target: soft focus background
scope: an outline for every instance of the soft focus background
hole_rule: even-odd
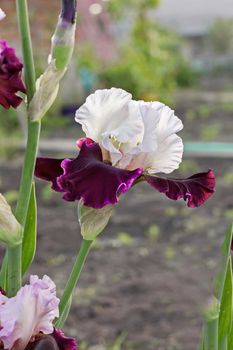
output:
[[[97,241],[89,257],[73,299],[73,309],[64,329],[68,335],[78,336],[81,350],[196,350],[201,332],[203,306],[211,294],[213,277],[216,273],[220,245],[228,225],[233,217],[232,195],[233,177],[233,146],[221,142],[232,142],[233,128],[233,8],[231,0],[198,0],[191,2],[184,0],[79,0],[77,43],[72,63],[60,89],[59,97],[43,121],[40,153],[45,156],[70,157],[75,154],[75,141],[82,135],[81,128],[74,121],[74,112],[96,88],[121,87],[132,93],[135,99],[160,100],[172,106],[185,125],[180,135],[186,142],[201,141],[209,144],[187,144],[183,162],[179,170],[173,175],[183,177],[210,168],[215,170],[217,178],[217,193],[201,208],[190,210],[182,201],[174,202],[155,192],[148,186],[141,184],[132,189],[115,208],[115,214],[105,231]],[[79,247],[80,237],[75,203],[63,202],[59,194],[52,192],[48,184],[38,181],[37,185],[39,224],[37,257],[30,272],[50,275],[58,285],[58,295],[64,285]],[[0,109],[0,189],[12,205],[16,203],[23,155],[25,128],[25,111],[22,105],[17,111]],[[42,72],[46,64],[52,35],[59,11],[59,1],[30,0],[29,5],[37,75]],[[1,0],[1,6],[8,16],[0,25],[0,37],[8,40],[20,56],[20,47],[14,1]]]

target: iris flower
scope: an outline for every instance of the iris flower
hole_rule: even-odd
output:
[[[41,349],[62,350],[76,350],[76,343],[75,339],[65,337],[63,333],[59,330],[54,328],[52,323],[55,317],[59,316],[58,306],[59,300],[56,296],[56,288],[54,283],[46,274],[41,280],[36,276],[30,276],[30,284],[24,286],[20,289],[15,297],[9,298],[4,295],[2,289],[0,293],[0,348],[12,350],[37,350]]]
[[[158,173],[167,174],[178,168],[182,159],[183,145],[181,138],[175,134],[183,128],[183,124],[170,108],[159,102],[134,101],[131,94],[121,89],[113,88],[109,89],[98,90],[87,98],[85,103],[77,110],[75,120],[82,125],[86,138],[78,140],[77,144],[80,150],[76,158],[55,159],[49,158],[37,158],[35,175],[40,178],[52,182],[52,188],[56,191],[64,193],[62,198],[68,201],[81,200],[85,206],[97,209],[118,202],[120,195],[139,182],[145,181],[154,189],[164,194],[169,198],[175,200],[183,198],[189,207],[196,207],[201,205],[214,193],[215,177],[212,170],[193,175],[185,179],[179,179],[160,177]]]
[[[8,109],[12,106],[16,109],[23,99],[16,95],[18,91],[25,93],[25,87],[23,82],[21,76],[23,65],[17,57],[13,48],[9,47],[7,42],[3,40],[0,40],[0,103],[4,108]]]

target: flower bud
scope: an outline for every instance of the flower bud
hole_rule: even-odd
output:
[[[94,240],[104,229],[108,223],[113,211],[113,205],[107,205],[104,207],[100,209],[96,209],[83,205],[82,201],[79,201],[78,210],[79,223],[81,228],[81,234],[85,240]]]
[[[31,120],[36,121],[41,119],[49,109],[52,105],[57,95],[59,87],[59,80],[64,76],[65,71],[58,71],[55,65],[54,59],[48,66],[43,74],[37,79],[36,86],[36,91],[29,105],[29,113]]]
[[[22,241],[22,228],[18,221],[16,219],[12,212],[11,208],[2,194],[0,194],[0,240],[7,244],[8,245],[12,246],[20,244]]]
[[[76,0],[62,0],[62,9],[55,32],[52,38],[52,44],[51,53],[49,57],[49,63],[44,73],[37,79],[36,86],[36,91],[29,105],[29,113],[31,121],[37,121],[41,119],[52,105],[56,98],[59,88],[59,83],[66,71],[73,51],[75,40],[76,16]]]
[[[64,70],[67,66],[71,58],[74,46],[75,40],[75,32],[76,24],[75,26],[76,18],[76,0],[62,0],[62,9],[57,25],[55,32],[52,38],[52,42],[51,59],[55,59],[55,63],[58,70]]]
[[[204,309],[204,317],[206,321],[206,322],[210,322],[218,318],[219,317],[220,309],[220,304],[218,300],[213,296],[208,302]]]

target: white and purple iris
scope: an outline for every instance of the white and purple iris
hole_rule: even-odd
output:
[[[54,283],[46,274],[41,280],[36,276],[31,276],[29,284],[24,286],[20,289],[15,297],[9,298],[0,291],[0,349],[15,350],[38,350],[42,349],[55,350],[76,350],[76,343],[75,339],[65,337],[63,333],[59,330],[54,328],[52,323],[55,318],[59,316],[58,306],[59,300],[56,296],[56,288]]]
[[[131,94],[121,89],[112,88],[97,91],[89,96],[84,104],[77,110],[75,120],[82,125],[86,138],[76,141],[80,151],[75,159],[64,158],[66,159],[37,158],[35,176],[52,182],[52,188],[56,191],[64,193],[63,198],[68,201],[81,200],[86,206],[98,209],[110,204],[117,203],[121,194],[138,182],[145,181],[156,190],[163,193],[172,200],[183,198],[189,207],[196,207],[201,205],[214,193],[215,177],[212,170],[194,175],[185,179],[175,179],[156,176],[158,172],[167,174],[178,168],[182,159],[183,145],[181,138],[175,134],[183,128],[181,120],[174,115],[174,111],[160,102],[154,102],[134,101]]]

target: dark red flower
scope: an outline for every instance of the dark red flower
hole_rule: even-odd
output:
[[[6,41],[0,40],[0,103],[4,108],[9,109],[11,106],[15,108],[21,103],[22,99],[15,94],[19,91],[25,93],[25,87],[21,77],[22,70],[23,66],[22,64],[15,54],[15,50],[13,48],[9,47]]]

